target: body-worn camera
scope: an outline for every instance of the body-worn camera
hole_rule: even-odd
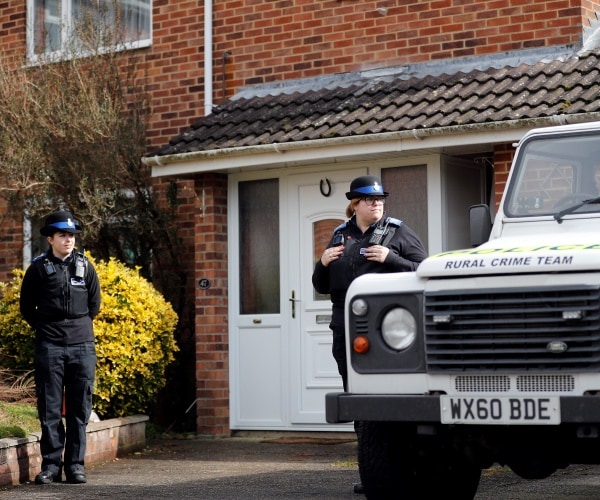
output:
[[[76,266],[75,273],[76,277],[81,278],[83,278],[85,274],[85,262],[83,258],[81,257],[77,257],[76,262]]]
[[[51,261],[47,261],[44,263],[44,267],[45,271],[49,276],[55,274],[56,272],[56,270],[53,263]]]
[[[386,216],[384,224],[381,219],[373,233],[369,241],[369,245],[378,245],[382,243],[383,238],[387,235],[390,218]]]
[[[369,245],[376,245],[380,244],[382,240],[386,233],[387,225],[385,227],[377,226],[372,235],[369,241]]]

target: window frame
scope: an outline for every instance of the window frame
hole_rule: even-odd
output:
[[[73,3],[79,0],[58,0],[61,6],[60,19],[62,26],[60,28],[60,48],[57,50],[46,50],[45,47],[43,52],[36,53],[35,48],[36,33],[35,30],[36,21],[35,16],[35,0],[27,0],[26,47],[28,60],[32,63],[37,63],[42,60],[58,60],[65,59],[68,55],[65,50],[65,44],[70,35],[69,31],[69,27],[72,23]],[[142,39],[126,42],[110,48],[110,50],[129,50],[148,47],[152,45],[153,31],[153,0],[148,0],[148,15],[149,21],[148,32],[148,36]],[[134,2],[138,0],[115,0],[120,3],[127,2],[129,3]],[[86,55],[83,51],[80,55],[84,56]]]

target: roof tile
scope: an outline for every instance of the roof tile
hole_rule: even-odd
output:
[[[563,114],[600,112],[600,52],[589,52],[563,60],[547,60],[528,65],[510,66],[419,77],[361,78],[352,83],[300,91],[235,98],[216,108],[212,114],[198,119],[187,129],[153,154],[167,155],[215,149],[243,147],[277,142],[281,143],[402,131],[406,130],[534,118]]]

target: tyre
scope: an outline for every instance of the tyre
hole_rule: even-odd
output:
[[[394,493],[397,489],[398,484],[394,474],[398,467],[394,460],[397,455],[393,441],[394,431],[393,423],[365,421],[356,423],[355,428],[357,436],[359,474],[367,499],[372,500],[395,498]]]
[[[444,498],[446,497],[459,500],[471,500],[475,497],[480,480],[481,470],[478,466],[471,464],[459,454],[456,454],[445,457],[436,464],[433,460],[433,467],[428,471],[421,471],[420,480],[422,491],[426,492],[426,496],[418,497],[419,498]]]
[[[389,422],[362,422],[356,426],[358,442],[358,460],[360,477],[368,500],[386,500],[390,499],[413,500],[439,498],[451,498],[455,500],[472,500],[476,493],[480,479],[481,471],[478,465],[471,462],[458,450],[454,450],[448,441],[436,436],[418,436],[414,425],[406,425]]]

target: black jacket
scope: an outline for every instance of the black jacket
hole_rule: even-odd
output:
[[[394,230],[393,237],[384,245],[390,249],[384,263],[369,261],[361,253],[361,249],[368,247],[377,223],[373,224],[364,234],[357,226],[354,217],[336,232],[326,248],[332,247],[335,235],[339,233],[343,234],[345,249],[343,255],[337,260],[332,262],[326,267],[318,259],[312,277],[313,286],[319,293],[330,294],[334,310],[339,308],[343,310],[346,293],[351,282],[359,276],[371,273],[385,273],[409,271],[416,270],[420,262],[426,258],[427,254],[419,238],[411,228],[396,219],[392,219],[395,223],[390,226]],[[385,214],[382,220],[386,218]]]
[[[94,340],[92,320],[100,310],[100,288],[97,274],[92,264],[80,252],[73,252],[64,262],[57,258],[49,251],[35,259],[25,272],[21,288],[20,299],[21,314],[31,327],[36,330],[36,341],[45,340],[60,344],[74,344]],[[84,268],[78,273],[76,267],[83,264]]]

